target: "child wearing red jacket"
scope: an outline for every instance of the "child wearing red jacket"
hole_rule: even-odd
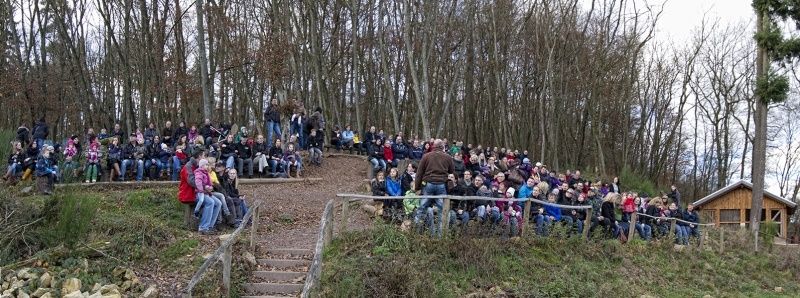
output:
[[[636,212],[635,195],[630,193],[626,194],[624,199],[623,200],[622,204],[623,218],[622,222],[629,222],[630,217],[633,212]]]
[[[391,142],[387,140],[387,141],[384,142],[383,153],[384,151],[384,159],[387,165],[391,165],[394,160],[393,151],[391,146]]]

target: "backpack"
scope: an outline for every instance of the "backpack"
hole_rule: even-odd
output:
[[[192,169],[194,166],[195,160],[196,159],[192,158],[185,164],[184,168],[186,169],[187,173],[187,183],[194,189],[196,189],[196,185],[194,177],[193,169]]]
[[[626,234],[625,234],[623,229],[620,229],[619,236],[618,234],[618,239],[622,245],[628,242],[628,239]]]

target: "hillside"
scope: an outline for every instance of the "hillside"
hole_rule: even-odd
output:
[[[526,238],[511,240],[500,240],[496,238],[460,238],[439,240],[401,232],[395,228],[382,225],[367,232],[348,233],[338,238],[326,249],[321,294],[326,297],[603,297],[753,297],[797,297],[800,293],[798,283],[800,264],[796,252],[776,249],[772,253],[756,254],[745,252],[735,240],[725,241],[728,247],[723,254],[708,246],[702,250],[692,247],[676,252],[670,242],[650,243],[635,241],[622,245],[616,240],[586,242],[579,239],[556,239]]]
[[[175,187],[132,185],[108,185],[85,188],[73,187],[59,188],[53,197],[34,195],[20,191],[34,183],[24,182],[18,185],[0,187],[0,253],[0,274],[8,285],[0,293],[12,286],[11,275],[27,276],[25,269],[34,277],[26,280],[23,291],[31,295],[41,284],[37,278],[47,273],[53,278],[49,292],[54,297],[59,297],[63,282],[73,277],[82,281],[80,288],[83,292],[95,293],[93,285],[118,285],[121,294],[136,297],[152,286],[164,297],[177,297],[204,260],[220,244],[217,236],[203,236],[184,228],[182,206],[177,200]],[[285,247],[313,247],[323,205],[338,192],[354,192],[364,185],[360,178],[364,176],[361,159],[349,157],[326,157],[323,168],[309,167],[305,176],[323,178],[319,182],[254,185],[242,185],[240,191],[250,199],[263,200],[268,207],[260,214],[258,243],[268,248]],[[219,297],[221,287],[220,272],[211,272],[194,291],[194,297]],[[240,263],[233,267],[234,293],[238,293],[240,284],[251,278],[249,268]],[[234,261],[241,263],[247,240],[235,246]],[[122,291],[124,283],[132,280],[128,287]]]

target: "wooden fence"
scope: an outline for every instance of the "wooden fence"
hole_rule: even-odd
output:
[[[342,208],[341,215],[338,219],[339,233],[346,232],[349,218],[350,202],[378,200],[376,201],[391,200],[420,199],[443,199],[442,218],[439,225],[443,231],[448,228],[451,200],[468,201],[503,201],[524,202],[524,212],[525,216],[529,215],[533,203],[571,210],[586,210],[587,215],[584,221],[583,238],[588,237],[588,232],[591,226],[591,215],[594,208],[590,205],[561,205],[535,199],[509,199],[471,196],[467,197],[442,195],[438,196],[418,196],[414,197],[396,196],[376,196],[356,194],[336,194]],[[329,244],[333,236],[334,200],[330,200],[326,205],[320,223],[320,227],[313,260],[307,276],[301,297],[305,298],[310,297],[319,285],[323,261],[322,256],[325,246]],[[702,226],[714,227],[714,224],[693,223],[680,219],[669,217],[655,217],[641,213],[633,213],[630,222],[636,223],[639,216],[670,221],[670,236],[674,231],[676,222],[680,222]],[[724,229],[720,229],[720,252],[724,251]],[[629,240],[634,236],[635,225],[629,225]],[[703,239],[708,233],[703,229],[700,236],[700,249],[703,245]],[[524,236],[527,224],[522,224],[519,236]]]
[[[638,217],[641,216],[647,217],[656,220],[664,220],[670,222],[670,227],[668,235],[673,235],[675,228],[677,222],[688,224],[692,224],[698,226],[698,227],[703,226],[713,227],[716,225],[712,223],[703,224],[691,222],[676,218],[672,217],[658,217],[649,215],[643,213],[635,212],[631,214],[631,218],[629,222],[634,223],[633,227],[629,227],[628,235],[628,239],[631,240],[635,237],[636,233],[634,233],[635,225],[638,221]],[[707,231],[701,228],[699,238],[699,245],[702,250],[703,245],[703,241],[706,237]],[[721,247],[720,250],[724,249],[724,233],[723,229],[720,229],[721,240],[720,243]]]
[[[333,210],[334,202],[333,200],[329,200],[326,205],[320,221],[320,228],[315,248],[313,260],[309,268],[304,287],[300,297],[307,298],[311,296],[318,286],[321,275],[324,248],[329,244],[333,236]]]
[[[586,210],[587,214],[584,224],[585,227],[583,233],[584,237],[588,236],[588,229],[591,225],[591,216],[593,208],[591,205],[561,205],[535,199],[511,199],[471,196],[450,196],[446,195],[432,196],[419,196],[412,198],[401,196],[377,196],[353,194],[336,194],[342,201],[342,215],[339,221],[339,228],[340,232],[346,231],[349,214],[349,205],[350,199],[354,199],[358,201],[379,200],[394,200],[417,199],[443,199],[442,218],[440,222],[441,231],[445,231],[449,225],[449,214],[452,200],[465,201],[493,201],[524,202],[523,214],[527,217],[530,213],[532,203],[551,206],[571,210]],[[520,225],[520,236],[525,236],[528,225]]]
[[[234,232],[229,235],[217,249],[202,265],[195,273],[183,292],[182,297],[192,298],[192,292],[194,288],[206,274],[209,269],[221,259],[222,261],[222,275],[224,291],[225,291],[224,297],[230,297],[232,257],[232,247],[236,242],[237,239],[247,225],[248,221],[252,220],[250,231],[250,237],[249,241],[250,250],[254,251],[258,224],[258,214],[260,209],[264,202],[258,199],[250,208],[243,218],[242,223]]]

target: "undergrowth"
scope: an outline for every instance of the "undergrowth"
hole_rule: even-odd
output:
[[[532,237],[510,240],[494,238],[456,237],[437,239],[399,231],[395,227],[383,225],[367,231],[345,233],[336,239],[326,248],[324,258],[325,262],[319,295],[326,297],[459,297],[470,294],[489,297],[506,295],[520,297],[638,297],[644,295],[659,297],[702,297],[707,294],[716,297],[742,296],[797,297],[800,293],[798,283],[798,252],[776,254],[748,252],[748,246],[737,243],[736,233],[726,233],[726,250],[720,254],[710,239],[704,250],[693,246],[681,251],[674,251],[671,241],[648,242],[634,240],[624,245],[615,240],[594,240],[587,242],[577,237],[560,239]],[[783,287],[782,293],[775,292],[775,287]],[[748,237],[745,232],[741,239]]]
[[[95,189],[88,191],[75,187],[59,188],[54,196],[22,196],[15,188],[0,188],[0,237],[0,266],[9,269],[30,266],[36,260],[72,272],[86,284],[111,282],[114,269],[118,267],[131,267],[149,273],[155,268],[172,276],[181,276],[187,281],[203,262],[203,255],[216,248],[216,237],[202,237],[193,231],[187,230],[183,222],[183,209],[172,188],[162,188],[124,191]],[[194,294],[198,296],[215,296],[221,288],[221,279],[218,272],[211,272]],[[237,269],[233,278],[241,279],[244,273]],[[170,296],[169,292],[161,295]],[[181,287],[185,285],[169,285]],[[83,267],[87,269],[74,270]]]

